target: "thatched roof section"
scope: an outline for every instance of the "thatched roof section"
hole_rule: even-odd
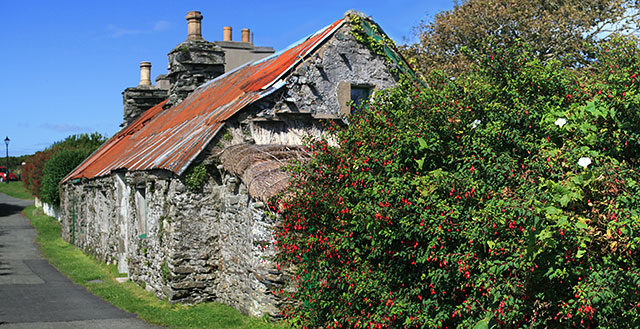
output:
[[[227,147],[220,156],[220,160],[224,168],[228,171],[240,177],[246,186],[248,187],[249,193],[253,198],[265,200],[284,190],[288,185],[290,175],[283,170],[285,166],[295,161],[306,161],[311,157],[299,146],[276,145],[272,144],[266,145],[244,144],[240,144]]]

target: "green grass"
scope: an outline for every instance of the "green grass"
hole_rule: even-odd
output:
[[[285,329],[285,325],[245,316],[228,306],[217,303],[205,303],[189,306],[178,304],[173,305],[164,300],[160,300],[139,286],[131,282],[119,283],[114,279],[119,275],[115,265],[107,265],[86,255],[74,246],[61,239],[60,234],[60,226],[56,220],[43,214],[41,209],[30,206],[24,210],[25,215],[29,218],[38,233],[37,241],[40,245],[43,254],[54,266],[75,283],[84,286],[88,290],[119,308],[136,314],[147,322],[172,328],[272,328]],[[97,279],[104,283],[86,283]]]
[[[25,189],[22,181],[12,181],[8,183],[4,182],[0,182],[0,193],[3,193],[15,198],[26,200],[30,200],[34,198],[33,197],[30,192]]]

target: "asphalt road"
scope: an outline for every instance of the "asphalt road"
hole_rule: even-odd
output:
[[[35,329],[46,328],[89,328],[93,329],[112,328],[157,328],[137,318],[135,314],[128,313],[119,309],[90,293],[84,288],[74,284],[40,256],[39,248],[35,242],[36,232],[29,222],[21,213],[24,208],[34,202],[15,199],[0,192],[0,329],[25,328]]]

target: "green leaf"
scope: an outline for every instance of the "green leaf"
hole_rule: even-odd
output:
[[[428,146],[426,142],[423,138],[418,138],[419,146],[419,150],[423,151],[424,150],[428,149]]]
[[[586,224],[582,222],[577,222],[575,225],[577,229],[586,229],[588,227],[587,224]]]
[[[554,216],[555,215],[562,214],[562,210],[553,206],[549,206],[545,208],[544,207],[544,211],[547,216],[547,218],[550,218]]]
[[[571,195],[569,194],[564,194],[558,201],[562,207],[566,207],[571,200]]]
[[[472,328],[475,329],[489,329],[489,319],[483,319],[476,323],[476,325]]]

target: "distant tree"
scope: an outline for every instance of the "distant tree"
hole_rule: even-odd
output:
[[[403,51],[418,71],[425,74],[434,70],[442,70],[448,74],[456,75],[461,72],[467,71],[471,60],[464,50],[482,50],[488,40],[492,40],[502,45],[509,47],[520,41],[531,44],[535,55],[541,60],[557,59],[567,66],[580,66],[592,59],[593,54],[589,49],[596,39],[605,38],[613,33],[626,34],[637,30],[639,0],[576,0],[572,1],[554,0],[467,0],[456,4],[453,9],[436,14],[432,22],[424,21],[414,29],[419,39],[417,43],[404,47]]]
[[[22,178],[26,187],[34,196],[43,197],[43,191],[47,196],[42,199],[51,203],[57,203],[57,186],[60,180],[78,165],[90,154],[106,141],[107,138],[98,133],[80,134],[69,136],[63,140],[54,143],[43,151],[39,151],[25,159],[25,164],[22,169]],[[59,153],[65,154],[58,156],[54,166],[53,164],[48,165],[49,160]],[[50,168],[47,174],[47,164]],[[49,178],[45,179],[46,176],[50,176]],[[61,173],[66,170],[64,174]]]
[[[60,203],[59,192],[59,185],[61,180],[88,157],[95,149],[84,147],[80,147],[76,148],[63,149],[58,152],[54,153],[44,166],[42,178],[42,185],[40,194],[40,198],[45,202],[50,204],[57,205]]]
[[[22,168],[22,180],[26,189],[34,196],[39,196],[40,194],[42,179],[42,175],[45,164],[49,159],[54,152],[50,149],[48,149],[43,151],[39,151],[25,159],[25,164]]]

